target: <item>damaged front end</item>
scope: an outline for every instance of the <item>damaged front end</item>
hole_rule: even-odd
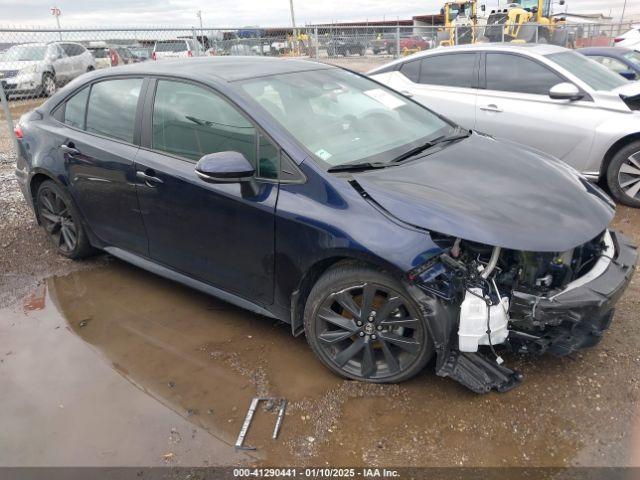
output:
[[[491,390],[506,391],[518,385],[523,378],[520,374],[502,365],[503,361],[496,351],[497,345],[517,353],[567,355],[576,350],[597,344],[613,318],[614,305],[624,291],[634,272],[637,254],[636,249],[627,238],[616,232],[606,230],[595,238],[566,252],[527,252],[489,246],[443,235],[432,234],[432,238],[441,248],[440,252],[406,274],[410,290],[423,309],[437,353],[437,374],[453,378],[477,393],[485,393]]]

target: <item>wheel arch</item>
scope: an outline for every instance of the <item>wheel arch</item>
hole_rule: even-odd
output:
[[[636,132],[627,135],[618,140],[609,148],[605,154],[600,170],[599,177],[599,182],[606,182],[607,171],[611,162],[615,156],[621,149],[634,142],[640,140],[640,132]]]
[[[41,224],[41,220],[38,212],[37,203],[37,193],[40,187],[45,181],[50,180],[56,183],[61,187],[66,187],[61,182],[52,175],[47,172],[41,170],[37,170],[31,177],[29,181],[29,191],[34,209],[36,220],[39,226]]]
[[[330,269],[338,265],[353,264],[378,269],[401,278],[402,272],[398,268],[378,257],[358,252],[346,251],[348,252],[335,252],[328,256],[318,260],[307,268],[291,295],[290,315],[291,331],[294,336],[299,336],[304,332],[303,319],[307,300],[310,293],[317,281]]]

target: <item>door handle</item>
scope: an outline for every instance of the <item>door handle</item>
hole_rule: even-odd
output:
[[[484,107],[481,107],[481,110],[484,111],[490,112],[501,113],[504,111],[498,107],[498,106],[494,104],[491,104]]]
[[[80,155],[80,151],[73,146],[73,142],[68,144],[61,144],[59,147],[63,152],[72,156],[76,155]]]
[[[136,177],[144,182],[147,186],[151,187],[155,187],[157,185],[165,183],[163,180],[153,175],[154,172],[151,170],[147,170],[150,172],[149,174],[142,171],[136,171]]]

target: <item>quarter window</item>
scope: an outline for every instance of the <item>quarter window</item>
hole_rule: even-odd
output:
[[[548,95],[551,88],[555,85],[565,80],[544,66],[532,60],[517,55],[503,54],[495,54],[489,53],[486,62],[486,89],[492,90],[531,94]]]
[[[255,127],[227,101],[211,91],[188,83],[160,80],[157,85],[155,97],[152,124],[152,148],[192,160],[196,161],[206,154],[227,151],[241,152],[252,164],[256,165]]]
[[[64,110],[64,123],[73,127],[81,129],[85,129],[85,115],[89,90],[88,86],[76,94],[67,101]]]
[[[453,87],[470,88],[475,87],[476,69],[476,65],[478,56],[474,53],[466,53],[462,54],[456,54],[440,55],[428,57],[421,60],[420,79],[420,83],[425,84],[449,86]]]
[[[91,89],[87,110],[86,131],[133,143],[133,134],[138,100],[143,80],[139,79],[120,79],[104,81],[94,84]]]
[[[258,167],[257,169],[259,177],[267,179],[278,179],[278,173],[280,169],[280,157],[279,150],[268,138],[263,135],[259,135],[258,152]]]
[[[416,83],[419,81],[420,69],[420,60],[408,62],[402,65],[400,69],[400,72],[413,82]]]

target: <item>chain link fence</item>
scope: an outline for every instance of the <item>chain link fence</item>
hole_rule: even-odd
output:
[[[551,43],[571,48],[613,45],[615,38],[632,28],[631,23],[589,24],[554,24],[550,25],[501,23],[483,25],[479,19],[475,25],[458,25],[447,28],[443,26],[418,24],[376,25],[316,25],[294,28],[140,28],[74,29],[0,28],[0,98],[3,107],[0,113],[0,162],[12,160],[11,117],[16,118],[37,105],[63,85],[83,74],[94,69],[113,68],[133,63],[160,61],[171,58],[227,55],[293,57],[331,63],[360,71],[366,71],[398,57],[433,48],[481,42]]]

